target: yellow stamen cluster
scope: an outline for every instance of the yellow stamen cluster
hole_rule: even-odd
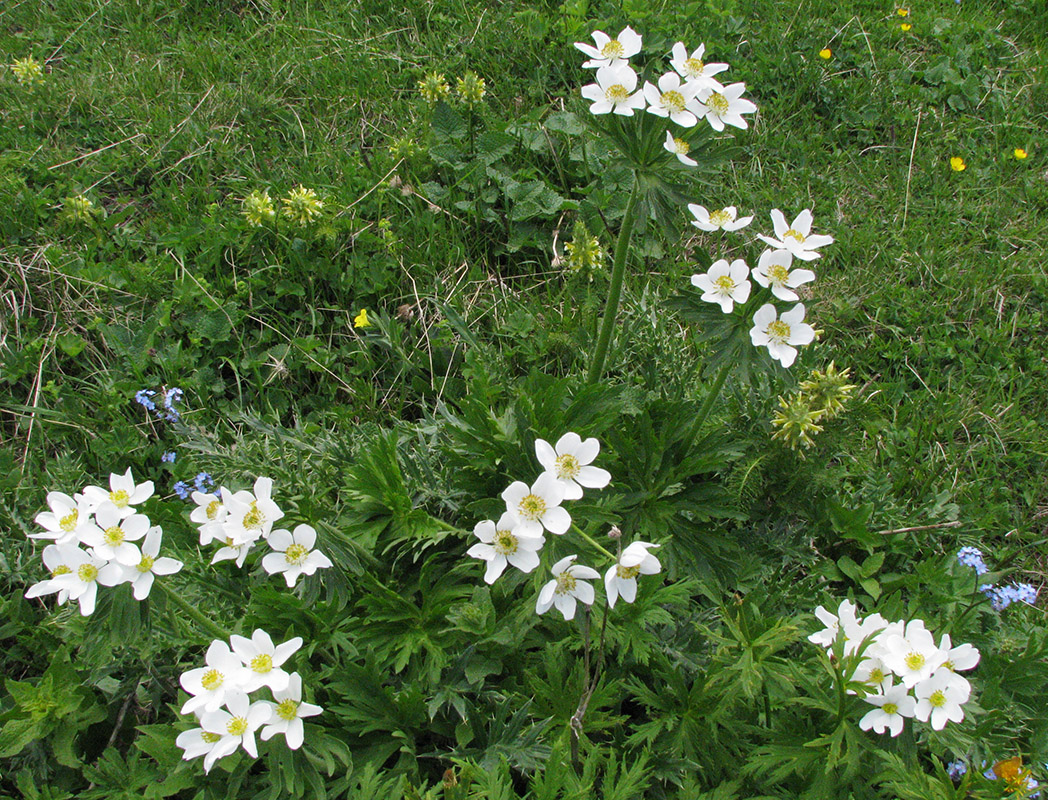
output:
[[[129,494],[124,490],[117,490],[109,494],[110,501],[119,508],[126,508],[129,504]]]
[[[272,656],[264,653],[254,656],[250,661],[249,666],[254,672],[263,674],[272,671],[273,665]]]
[[[107,545],[111,546],[115,546],[123,543],[125,536],[124,531],[118,526],[111,526],[104,531],[104,540]]]
[[[319,215],[324,205],[313,189],[307,189],[302,184],[295,189],[291,190],[286,197],[282,198],[282,214],[298,225],[306,226],[312,223]]]
[[[670,90],[662,94],[661,101],[664,107],[672,114],[678,114],[682,112],[686,109],[686,101],[681,93],[674,90]]]
[[[620,579],[635,579],[640,573],[640,566],[625,567],[620,564],[616,566],[616,576]]]
[[[704,69],[704,63],[701,59],[689,58],[684,61],[684,70],[687,74],[689,78],[696,78],[702,76]]]
[[[62,517],[59,522],[59,525],[62,531],[67,532],[71,532],[76,528],[78,521],[78,509],[73,509],[70,513]]]
[[[518,539],[508,530],[497,530],[494,539],[493,547],[498,554],[505,556],[514,554],[518,548]]]
[[[710,223],[717,226],[722,226],[733,221],[731,213],[726,209],[721,209],[710,213]]]
[[[10,66],[11,71],[13,72],[19,84],[24,85],[29,85],[43,81],[43,65],[31,56],[23,59],[16,59]]]
[[[275,220],[276,214],[274,204],[267,190],[254,190],[243,199],[243,215],[250,226],[259,227],[266,223]]]
[[[278,717],[289,722],[297,718],[298,714],[298,703],[289,698],[282,701],[277,705],[275,710]]]
[[[143,554],[141,561],[137,566],[137,570],[143,574],[151,571],[154,564],[154,558],[147,554]]]
[[[711,109],[719,116],[723,116],[729,112],[730,108],[730,103],[723,95],[717,92],[713,92],[705,102],[705,105]]]
[[[285,552],[285,559],[288,564],[295,565],[300,565],[305,561],[309,554],[309,549],[303,545],[295,543],[288,546]]]
[[[518,510],[521,518],[530,521],[538,521],[547,512],[547,502],[542,498],[533,494],[527,494],[519,503]]]
[[[218,670],[213,668],[205,672],[201,679],[201,685],[206,690],[211,691],[222,685],[224,681],[224,675]]]
[[[604,45],[601,50],[601,53],[603,57],[610,60],[612,59],[621,58],[624,52],[624,49],[621,43],[617,39],[612,39]]]
[[[574,455],[569,454],[565,454],[557,457],[555,461],[556,474],[559,479],[574,479],[580,472],[581,466],[578,460]]]
[[[596,237],[591,235],[582,220],[576,220],[574,227],[572,241],[565,244],[566,263],[569,270],[574,271],[584,271],[599,270],[603,268],[605,257],[605,252]]]
[[[245,514],[243,518],[243,527],[248,530],[258,529],[262,527],[265,520],[264,516],[258,508],[256,503],[252,502],[249,510]]]
[[[422,80],[418,81],[417,86],[420,93],[427,102],[433,104],[450,96],[450,87],[445,78],[444,74],[433,72],[427,74]]]
[[[220,500],[215,499],[209,503],[206,508],[206,515],[209,520],[215,520],[222,505]]]
[[[248,724],[245,718],[241,717],[232,717],[227,724],[227,730],[231,736],[241,736],[248,730]]]
[[[80,580],[86,583],[94,582],[97,579],[99,570],[92,563],[84,563],[78,569],[77,574]]]
[[[566,594],[575,590],[577,582],[576,577],[566,571],[557,575],[555,593],[558,594]]]
[[[613,104],[621,103],[625,101],[629,98],[629,91],[621,84],[614,84],[605,89],[605,97],[607,101]]]

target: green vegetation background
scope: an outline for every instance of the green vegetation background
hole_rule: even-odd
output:
[[[382,454],[382,429],[399,431],[399,446],[439,452],[452,439],[475,486],[442,473],[439,456],[406,460],[408,504],[471,529],[482,496],[496,497],[502,475],[532,470],[526,448],[534,435],[557,436],[562,423],[541,413],[568,404],[548,382],[583,375],[607,275],[569,273],[555,260],[579,215],[608,248],[623,204],[620,176],[593,174],[568,110],[585,114],[577,90],[588,78],[571,43],[630,24],[644,35],[648,53],[704,41],[709,59],[727,61],[761,111],[750,130],[735,133],[733,160],[704,175],[705,189],[691,201],[737,206],[766,230],[768,210],[813,208],[818,229],[837,239],[819,262],[811,313],[823,332],[817,359],[800,359],[795,374],[836,359],[862,386],[856,402],[804,462],[768,443],[770,410],[791,379],[752,388],[734,384],[720,418],[749,442],[749,456],[720,475],[734,499],[726,540],[760,542],[753,563],[732,576],[727,586],[762,585],[772,573],[834,582],[839,596],[871,576],[842,573],[834,534],[857,524],[875,531],[935,524],[892,547],[893,570],[976,543],[1039,586],[1045,574],[1048,336],[1047,6],[1042,0],[913,3],[904,33],[894,3],[727,0],[604,3],[316,2],[10,1],[0,11],[0,52],[5,63],[31,55],[46,63],[45,81],[31,88],[0,75],[0,523],[2,527],[4,675],[36,681],[57,645],[104,647],[86,669],[109,727],[132,695],[138,723],[170,722],[171,675],[130,674],[131,656],[75,618],[60,632],[21,594],[43,571],[24,538],[50,489],[72,491],[127,466],[156,481],[161,495],[203,469],[238,487],[269,468],[309,479],[290,491],[303,518],[329,513],[332,529],[369,519],[353,502],[366,493],[353,469],[366,454]],[[627,282],[622,324],[606,377],[630,426],[662,394],[686,402],[702,395],[693,366],[705,351],[696,334],[665,305],[723,245],[690,229],[682,206],[675,235],[649,225]],[[319,191],[328,211],[314,227],[251,230],[239,214],[244,195],[267,187],[275,199],[301,184]],[[430,70],[455,78],[469,69],[486,79],[489,95],[476,114],[424,104],[415,85]],[[185,427],[164,426],[131,401],[138,388],[185,388]],[[357,567],[412,551],[385,527],[373,537],[394,549],[343,553]],[[86,224],[63,218],[62,199],[83,192],[105,212]],[[225,610],[247,601],[233,579],[221,578]],[[456,433],[488,426],[473,452]],[[786,604],[798,614],[815,604],[798,592]],[[373,330],[352,328],[362,307],[374,318]],[[324,599],[337,605],[355,592],[349,583]],[[531,394],[528,414],[499,416]],[[178,448],[176,465],[160,465],[160,453]],[[185,527],[171,511],[164,530]],[[193,658],[156,645],[166,658]],[[843,508],[864,509],[858,524]]]

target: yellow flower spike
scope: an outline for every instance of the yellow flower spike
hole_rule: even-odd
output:
[[[824,60],[829,60],[832,56],[832,50],[829,48],[825,48],[819,51],[819,56]]]
[[[797,451],[810,448],[815,444],[812,435],[822,431],[822,427],[816,423],[824,414],[823,409],[815,410],[810,407],[808,399],[799,393],[794,393],[789,400],[782,396],[778,398],[780,409],[772,416],[771,425],[779,429],[772,435],[772,439],[781,441],[792,450]]]
[[[1015,159],[1019,160],[1023,160],[1027,158],[1028,154],[1023,148],[1015,148],[1013,152]]]
[[[297,224],[303,226],[311,224],[319,215],[324,205],[313,189],[308,189],[300,184],[297,188],[290,191],[286,197],[282,198],[283,207],[282,214]]]
[[[962,157],[954,157],[950,158],[950,165],[952,170],[956,172],[960,172],[966,169],[966,165]]]
[[[353,325],[354,328],[363,328],[371,326],[372,323],[369,321],[366,309],[361,309],[357,316],[354,318]]]
[[[418,81],[417,86],[420,93],[428,103],[434,104],[440,100],[448,98],[450,94],[450,87],[443,73],[431,72],[426,75],[422,80]]]
[[[911,30],[912,26],[911,24],[907,23],[903,23],[900,25],[900,29],[904,32]]]

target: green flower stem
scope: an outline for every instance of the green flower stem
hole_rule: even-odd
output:
[[[584,539],[595,548],[610,558],[612,561],[617,563],[618,560],[616,556],[594,539],[579,528],[573,521],[572,525],[572,529],[580,535]]]
[[[587,384],[595,384],[601,378],[620,299],[630,239],[635,223],[636,209],[640,194],[640,181],[634,174],[634,185],[623,217],[615,250],[609,291],[601,327],[587,377]]]
[[[190,605],[183,597],[159,581],[153,584],[163,590],[169,600],[181,609],[184,613],[212,635],[223,640],[229,640],[230,633],[205,616],[197,609]]]
[[[706,398],[684,439],[684,455],[690,450],[703,425],[711,412],[713,405],[734,365],[730,360],[727,359],[711,385]]]

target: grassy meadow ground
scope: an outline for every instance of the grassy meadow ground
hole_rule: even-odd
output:
[[[708,170],[692,202],[737,206],[767,231],[767,211],[813,209],[816,230],[837,240],[814,265],[818,278],[808,304],[822,332],[817,359],[801,360],[793,376],[747,386],[732,381],[715,415],[752,445],[721,477],[737,498],[736,533],[752,523],[761,572],[836,582],[838,595],[852,590],[831,532],[848,526],[810,496],[833,496],[874,532],[913,527],[889,557],[894,580],[915,564],[976,544],[1016,578],[1042,588],[1048,574],[1048,359],[1048,5],[1042,0],[924,0],[901,9],[896,2],[715,0],[592,2],[422,2],[263,0],[8,0],[0,10],[0,56],[6,64],[31,55],[46,65],[42,82],[21,86],[9,70],[0,74],[0,548],[5,676],[30,681],[44,672],[53,645],[95,642],[85,622],[67,616],[71,632],[36,630],[48,610],[21,597],[42,569],[25,537],[51,488],[69,492],[131,465],[166,497],[201,470],[244,485],[269,459],[310,484],[295,490],[301,513],[331,513],[334,528],[356,514],[341,484],[381,430],[439,451],[449,420],[489,425],[492,440],[516,441],[514,421],[499,416],[518,387],[585,374],[608,275],[570,273],[558,259],[579,217],[610,251],[624,201],[621,179],[593,173],[567,111],[586,114],[577,88],[590,79],[571,43],[630,24],[645,36],[645,53],[660,54],[678,40],[706,45],[708,61],[727,61],[759,109],[749,130],[735,131],[731,159]],[[692,367],[706,345],[666,304],[710,258],[728,256],[719,239],[691,228],[681,205],[673,235],[651,223],[639,236],[605,380],[638,406],[663,393],[691,403],[704,395]],[[830,359],[849,368],[860,391],[806,460],[769,443],[775,396]],[[404,465],[413,503],[469,531],[476,497],[423,456]],[[300,185],[316,190],[326,207],[316,224],[251,228],[241,213],[245,195],[267,188],[275,202]],[[416,87],[429,71],[443,72],[452,85],[469,69],[485,79],[489,93],[475,113],[432,111]],[[133,402],[136,390],[184,388],[184,427],[166,426]],[[130,698],[122,675],[103,677],[102,657],[84,662],[104,697],[115,742]],[[1008,733],[1044,758],[1048,729],[1018,725]],[[70,219],[64,199],[83,193],[99,210],[87,220]],[[141,696],[133,707],[174,702],[170,679]],[[1044,634],[1044,601],[1029,611],[1029,629]],[[475,454],[478,472],[512,460]],[[14,792],[12,771],[0,768],[0,785]],[[166,719],[162,710],[139,714],[143,724]],[[362,308],[374,324],[353,327]]]

